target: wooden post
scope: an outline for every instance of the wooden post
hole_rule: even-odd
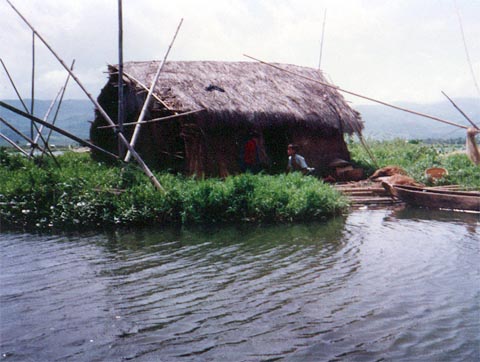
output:
[[[160,64],[155,75],[143,106],[137,121],[138,122],[134,130],[130,143],[131,146],[134,147],[140,131],[141,125],[140,121],[143,121],[145,115],[149,105],[151,97],[162,70],[167,58],[173,44],[176,38],[180,28],[183,22],[183,18],[182,18],[177,28],[173,38],[169,46],[163,60]],[[125,159],[126,162],[128,162],[131,156],[130,152],[127,152]]]
[[[86,89],[75,74],[69,68],[65,63],[56,53],[51,47],[26,19],[13,5],[10,0],[6,0],[7,2],[12,8],[31,29],[55,57],[66,70],[70,73],[72,77],[94,105],[102,116],[109,124],[114,125],[114,123],[105,111]],[[147,176],[157,189],[163,192],[165,192],[164,188],[160,184],[151,171],[138,154],[123,135],[124,134],[118,134],[121,140],[132,154],[144,171]],[[91,144],[88,146],[97,149],[101,149],[98,147]],[[85,141],[81,140],[81,144],[85,144]],[[37,122],[42,120],[36,118]],[[0,101],[0,104],[6,104]],[[78,139],[80,138],[76,137],[74,138]]]

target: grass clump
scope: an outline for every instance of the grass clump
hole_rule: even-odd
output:
[[[280,222],[309,220],[341,213],[348,205],[346,199],[330,187],[317,179],[296,174],[274,176],[245,174],[219,179],[197,179],[164,173],[155,175],[168,192],[164,194],[155,189],[143,172],[132,166],[122,167],[105,165],[91,160],[88,154],[65,153],[57,158],[60,168],[50,159],[46,159],[40,164],[0,150],[0,221],[4,224],[25,228],[94,228],[121,225],[128,226],[172,223],[179,224],[192,224],[238,222]]]

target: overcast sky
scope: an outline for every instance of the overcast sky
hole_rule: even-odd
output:
[[[326,9],[326,19],[321,67],[331,81],[342,88],[388,102],[408,101],[417,102],[430,102],[443,100],[442,90],[453,98],[466,97],[480,97],[474,82],[464,46],[460,24],[462,23],[473,72],[480,83],[480,0],[376,0],[123,0],[124,24],[124,60],[162,60],[181,17],[185,20],[170,54],[169,60],[205,60],[248,61],[242,54],[248,54],[267,61],[293,64],[318,68],[323,20]],[[92,95],[97,96],[106,81],[106,64],[118,62],[118,33],[117,0],[10,0],[67,63],[76,60],[75,72]],[[30,97],[32,58],[32,32],[4,0],[0,0],[0,54],[24,99]],[[52,99],[64,82],[66,73],[38,39],[36,45],[36,97],[40,99]],[[4,72],[0,67],[0,99],[17,98]],[[80,88],[71,82],[65,98],[85,98]],[[346,97],[356,104],[369,103],[361,99]]]

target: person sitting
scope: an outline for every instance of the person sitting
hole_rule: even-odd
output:
[[[312,174],[315,169],[308,166],[303,156],[302,156],[297,153],[299,148],[297,144],[289,144],[287,148],[287,153],[289,157],[288,158],[287,173],[297,171],[301,172],[305,175]]]

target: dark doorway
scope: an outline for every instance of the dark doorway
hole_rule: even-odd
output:
[[[287,151],[287,147],[289,142],[288,131],[288,127],[271,127],[263,129],[263,136],[265,144],[265,148],[271,162],[270,171],[273,173],[278,173],[285,172],[287,165],[288,160]]]

